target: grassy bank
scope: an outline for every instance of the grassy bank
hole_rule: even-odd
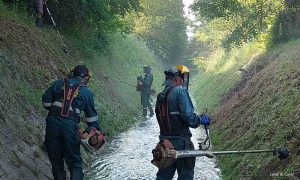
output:
[[[205,64],[201,63],[202,70],[204,66],[204,72],[199,75],[192,83],[191,89],[200,112],[204,112],[207,108],[211,113],[215,107],[217,107],[223,94],[233,88],[234,84],[241,79],[243,69],[247,68],[252,62],[256,60],[258,56],[265,51],[264,45],[258,42],[253,42],[252,44],[246,44],[240,48],[235,48],[228,52],[222,49],[217,50],[210,56],[210,60],[205,62]],[[198,64],[197,60],[195,63]]]
[[[210,108],[211,112],[213,111],[213,123],[211,127],[212,139],[215,150],[229,150],[272,149],[276,147],[288,147],[290,151],[290,157],[286,160],[279,160],[270,153],[260,154],[236,155],[224,156],[219,159],[220,165],[224,179],[258,178],[262,179],[283,178],[299,178],[300,167],[299,164],[299,143],[300,137],[296,130],[299,129],[300,98],[299,94],[300,76],[299,72],[300,66],[299,59],[300,51],[300,41],[295,41],[275,48],[257,55],[256,51],[252,48],[248,56],[240,54],[231,68],[224,71],[217,68],[210,70],[200,78],[198,87],[194,87],[197,92],[210,92],[208,93],[200,93],[200,97],[197,99],[199,108]],[[232,56],[231,54],[224,62],[229,63]],[[244,47],[237,52],[244,52]]]
[[[61,42],[53,28],[49,27],[38,29],[34,26],[33,19],[27,16],[6,8],[1,1],[0,6],[0,87],[0,108],[1,127],[0,138],[0,149],[2,161],[0,165],[0,177],[20,179],[47,179],[51,177],[50,165],[47,157],[40,147],[44,139],[44,135],[46,111],[42,107],[41,96],[47,87],[57,78],[63,78],[70,69],[79,63],[86,63],[93,75],[90,85],[94,92],[96,108],[100,116],[100,123],[108,138],[112,137],[118,133],[127,129],[137,122],[137,117],[141,112],[139,92],[135,92],[135,88],[115,81],[106,76],[110,76],[135,85],[137,75],[142,75],[142,68],[144,64],[152,65],[154,76],[154,87],[159,88],[162,81],[161,76],[161,71],[151,51],[146,48],[145,44],[132,35],[125,37],[118,35],[111,35],[111,44],[107,51],[103,53],[89,49],[89,45],[74,36],[70,35],[63,39],[70,53],[63,52]]]

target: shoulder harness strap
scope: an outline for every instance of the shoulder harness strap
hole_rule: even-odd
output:
[[[163,133],[171,133],[171,128],[169,116],[168,103],[168,98],[171,93],[175,88],[176,87],[171,87],[173,88],[169,88],[166,92],[161,92],[158,96],[158,106],[156,107],[159,112],[155,112],[158,114],[157,120],[158,120],[161,131],[163,131]]]
[[[73,85],[71,85],[69,79],[65,78],[64,79],[64,89],[63,87],[64,95],[62,104],[61,115],[61,116],[65,116],[63,117],[69,116],[70,108],[72,104],[74,98],[75,93],[78,93],[78,88],[79,90],[80,85],[81,84],[77,83]]]

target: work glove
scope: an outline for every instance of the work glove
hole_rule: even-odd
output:
[[[273,155],[277,156],[278,158],[282,160],[283,159],[287,159],[289,156],[289,152],[287,148],[277,148],[279,149],[275,149],[273,152]]]
[[[139,82],[142,78],[142,76],[138,76],[137,79]]]
[[[204,114],[202,114],[198,116],[199,120],[201,125],[208,126],[210,125],[210,121],[211,121],[210,117]]]
[[[86,139],[88,136],[88,132],[86,132],[86,131],[82,129],[78,129],[79,135],[81,139]]]

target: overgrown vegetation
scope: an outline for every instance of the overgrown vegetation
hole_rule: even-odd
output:
[[[274,22],[277,15],[283,9],[282,0],[252,0],[248,1],[232,0],[227,0],[207,1],[199,0],[194,3],[193,9],[198,12],[198,13],[202,19],[210,21],[215,19],[222,18],[225,20],[230,22],[232,26],[232,30],[222,41],[222,45],[227,48],[235,46],[239,46],[246,42],[249,42],[263,33],[270,35],[271,28]]]
[[[44,138],[44,130],[46,111],[42,108],[41,99],[41,95],[50,84],[57,78],[63,78],[70,69],[79,63],[85,63],[89,67],[93,74],[90,85],[94,92],[96,108],[99,111],[101,127],[109,139],[118,133],[124,131],[138,121],[137,117],[141,111],[140,100],[140,93],[135,91],[135,87],[129,86],[109,78],[108,76],[119,79],[122,81],[135,85],[136,81],[136,76],[143,74],[143,64],[151,64],[154,76],[154,88],[158,91],[162,82],[161,75],[162,70],[156,61],[155,56],[147,47],[145,43],[131,35],[125,37],[117,33],[108,36],[110,43],[106,53],[102,53],[90,47],[90,44],[80,38],[76,38],[69,33],[64,40],[69,50],[68,54],[62,50],[62,46],[56,32],[49,26],[39,30],[35,27],[31,18],[27,16],[20,16],[19,9],[13,10],[0,1],[0,66],[1,70],[0,75],[0,84],[1,88],[0,93],[1,100],[0,104],[1,108],[0,115],[2,128],[0,134],[0,139],[10,143],[10,146],[5,145],[0,147],[0,152],[7,156],[1,160],[5,166],[4,173],[6,178],[19,179],[25,178],[30,179],[38,178],[41,179],[48,179],[51,173],[48,159],[41,149]],[[21,159],[24,166],[15,169],[13,162],[16,157],[16,153],[18,147],[26,149],[26,152],[17,154],[28,159]],[[38,165],[40,170],[39,174],[26,169],[27,165],[33,166]],[[37,159],[32,152],[40,154]]]
[[[252,155],[244,155],[225,157],[220,158],[220,163],[225,179],[234,179],[244,177],[254,177],[256,176],[269,177],[273,175],[280,174],[284,177],[299,178],[299,141],[300,137],[296,132],[299,127],[299,105],[300,101],[299,90],[300,75],[298,70],[300,66],[299,61],[299,52],[300,42],[296,41],[277,48],[259,57],[251,67],[247,68],[240,83],[236,84],[233,90],[226,94],[228,98],[224,100],[216,111],[214,116],[215,122],[213,126],[213,135],[212,139],[216,149],[228,150],[233,149],[272,149],[278,147],[288,147],[290,152],[290,157],[286,160],[278,160],[270,154],[257,154],[254,159]]]
[[[183,5],[182,0],[171,0],[173,1],[165,0],[140,0],[140,5],[143,10],[136,14],[129,14],[127,17],[128,21],[132,22],[134,29],[134,33],[147,42],[148,47],[149,47],[165,62],[171,64],[175,64],[184,62],[189,56],[186,51],[187,45],[186,24],[185,19],[183,16]]]
[[[295,133],[299,126],[299,105],[300,101],[299,92],[299,81],[300,75],[298,71],[300,67],[299,60],[299,53],[300,43],[297,41],[276,48],[268,52],[264,51],[259,43],[255,42],[245,45],[241,48],[236,48],[225,54],[219,51],[210,57],[210,61],[206,61],[206,72],[201,74],[197,80],[193,82],[192,88],[199,112],[204,112],[208,108],[209,114],[213,115],[213,123],[211,127],[211,131],[214,150],[237,150],[260,149],[272,149],[276,147],[288,147],[291,154],[290,159],[281,161],[277,159],[272,154],[246,155],[232,155],[219,158],[222,174],[224,179],[229,179],[254,178],[258,176],[268,178],[272,176],[278,177],[280,173],[286,177],[288,176],[292,178],[299,176],[299,143],[300,137]]]
[[[271,149],[277,147],[288,147],[291,154],[287,160],[280,161],[270,154],[246,155],[237,155],[223,156],[219,158],[221,168],[224,179],[253,179],[258,178],[267,179],[272,178],[295,179],[299,178],[299,136],[295,132],[299,125],[299,92],[299,51],[300,47],[299,40],[285,45],[280,45],[275,48],[273,44],[280,43],[299,38],[299,20],[295,14],[299,14],[299,10],[297,5],[300,1],[285,1],[285,6],[279,1],[226,1],[222,0],[214,1],[198,0],[193,8],[200,13],[198,17],[202,22],[201,26],[196,28],[196,36],[192,43],[199,49],[194,55],[194,61],[202,71],[199,77],[193,83],[193,90],[195,99],[200,112],[205,112],[206,108],[213,117],[213,124],[211,128],[212,139],[214,146],[214,150],[237,150],[260,149]]]
[[[265,52],[264,48],[261,43],[256,42],[252,42],[254,43],[246,44],[240,48],[234,48],[228,52],[222,49],[214,52],[207,58],[210,60],[195,59],[195,63],[198,63],[204,72],[193,82],[192,90],[200,112],[204,112],[206,108],[207,109],[212,110],[217,107],[220,102],[220,97],[226,92],[232,89],[235,83],[240,80],[245,70],[261,53]]]
[[[191,43],[194,47],[195,51],[192,57],[198,66],[207,75],[200,78],[194,87],[198,89],[197,94],[201,94],[201,96],[196,96],[196,99],[207,99],[204,101],[199,101],[199,107],[203,110],[207,108],[212,108],[217,106],[219,102],[218,97],[232,88],[235,82],[239,80],[245,69],[260,54],[266,51],[266,49],[271,47],[270,45],[285,37],[281,32],[274,33],[274,29],[278,28],[278,21],[275,22],[277,15],[286,11],[281,11],[284,7],[283,2],[279,1],[261,1],[257,0],[249,1],[242,1],[236,0],[230,1],[224,0],[220,0],[212,2],[204,0],[199,0],[194,3],[193,8],[198,14],[198,19],[202,22],[201,26],[196,27],[195,37]],[[293,30],[291,26],[286,24],[286,27],[281,24],[281,28],[286,28],[285,30],[293,31],[293,38],[296,38],[295,34],[298,29]],[[286,1],[286,7],[297,7],[298,1]],[[218,87],[212,91],[209,89],[215,86]],[[206,85],[203,87],[199,88],[199,84]],[[295,19],[296,27],[298,21]]]
[[[19,93],[12,93],[13,97],[17,96],[22,97],[37,109],[41,109],[40,102],[40,98],[37,94],[41,95],[46,85],[57,78],[62,78],[68,70],[78,63],[85,63],[89,67],[94,74],[91,84],[96,96],[96,103],[100,112],[102,125],[113,131],[107,130],[107,135],[109,136],[127,128],[134,122],[132,116],[117,117],[113,118],[111,117],[114,106],[108,104],[117,102],[113,99],[118,97],[122,99],[118,102],[123,102],[121,109],[126,109],[130,107],[132,115],[139,111],[138,107],[140,106],[139,93],[135,91],[135,88],[121,83],[110,78],[106,79],[107,75],[122,81],[135,85],[136,75],[142,75],[142,68],[144,64],[150,64],[154,70],[155,83],[160,84],[161,82],[159,65],[155,61],[155,57],[147,48],[145,44],[137,39],[133,36],[129,36],[125,38],[120,35],[115,35],[110,37],[111,44],[108,53],[104,55],[96,51],[87,50],[85,46],[77,40],[73,39],[73,45],[69,44],[70,48],[70,54],[65,54],[60,48],[60,44],[50,43],[49,39],[58,39],[57,35],[53,32],[39,32],[35,30],[36,35],[31,36],[36,38],[35,44],[43,43],[47,49],[41,49],[42,52],[31,52],[29,48],[33,47],[29,36],[25,38],[18,32],[14,35],[6,33],[1,37],[5,40],[7,36],[12,36],[10,44],[14,46],[13,41],[18,41],[23,38],[22,43],[18,45],[17,49],[20,48],[17,53],[26,57],[30,55],[29,62],[34,64],[37,61],[44,60],[38,63],[42,66],[32,69],[12,63],[10,69],[17,73],[24,72],[20,78],[26,80],[14,87],[10,87]],[[52,63],[57,72],[48,66],[42,67],[44,63]],[[82,56],[80,52],[90,52],[88,57]],[[109,124],[117,120],[117,129]],[[22,25],[25,30],[30,31],[28,25]],[[102,99],[108,98],[107,94],[112,94],[111,99]],[[3,71],[1,72],[4,73],[3,77],[10,76]],[[80,47],[72,46],[80,43]],[[47,77],[47,81],[40,79]],[[57,53],[52,55],[53,51]],[[158,89],[159,85],[154,88]],[[62,69],[63,73],[58,69]],[[3,61],[3,66],[6,66]],[[124,101],[128,102],[129,106]],[[131,123],[126,122],[131,120]],[[33,86],[35,83],[37,87]],[[7,71],[9,73],[13,72]],[[6,67],[2,68],[7,69]]]
[[[175,0],[171,1],[167,0],[156,0],[152,1],[142,0],[72,0],[57,0],[55,1],[47,1],[48,6],[57,25],[65,34],[74,38],[80,38],[89,49],[105,52],[109,49],[110,37],[117,33],[119,33],[125,36],[133,33],[146,42],[148,47],[161,59],[166,63],[177,64],[189,58],[186,52],[187,44],[187,37],[185,31],[186,27],[185,20],[183,16],[183,4],[181,0]],[[13,9],[26,15],[34,16],[35,12],[31,1],[24,0],[14,1],[5,1]],[[47,20],[50,26],[52,23],[47,12],[44,12],[44,19]]]
[[[126,13],[130,11],[135,11],[139,10],[139,0],[119,0],[115,1],[105,0],[71,0],[58,0],[56,1],[47,1],[47,5],[58,27],[63,30],[72,32],[83,36],[84,43],[88,43],[90,48],[97,49],[98,51],[102,51],[106,50],[109,44],[109,35],[118,32],[128,34],[131,32],[131,27],[125,22],[123,18]],[[33,1],[22,0],[14,1],[9,1],[3,0],[13,9],[26,16],[35,16],[35,9]],[[45,21],[50,25],[52,24],[50,17],[45,8],[43,16]]]

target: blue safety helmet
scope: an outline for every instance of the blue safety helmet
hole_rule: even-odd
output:
[[[88,69],[85,65],[76,65],[78,66],[74,67],[73,71],[72,69],[73,76],[78,76],[82,78],[89,77],[90,77],[90,73]]]
[[[182,65],[179,65],[175,67],[172,67],[164,72],[165,76],[165,82],[161,85],[166,85],[167,81],[176,77],[176,76],[180,76],[183,80],[183,84],[182,86],[187,89],[188,89],[189,81],[189,70],[186,66]]]

